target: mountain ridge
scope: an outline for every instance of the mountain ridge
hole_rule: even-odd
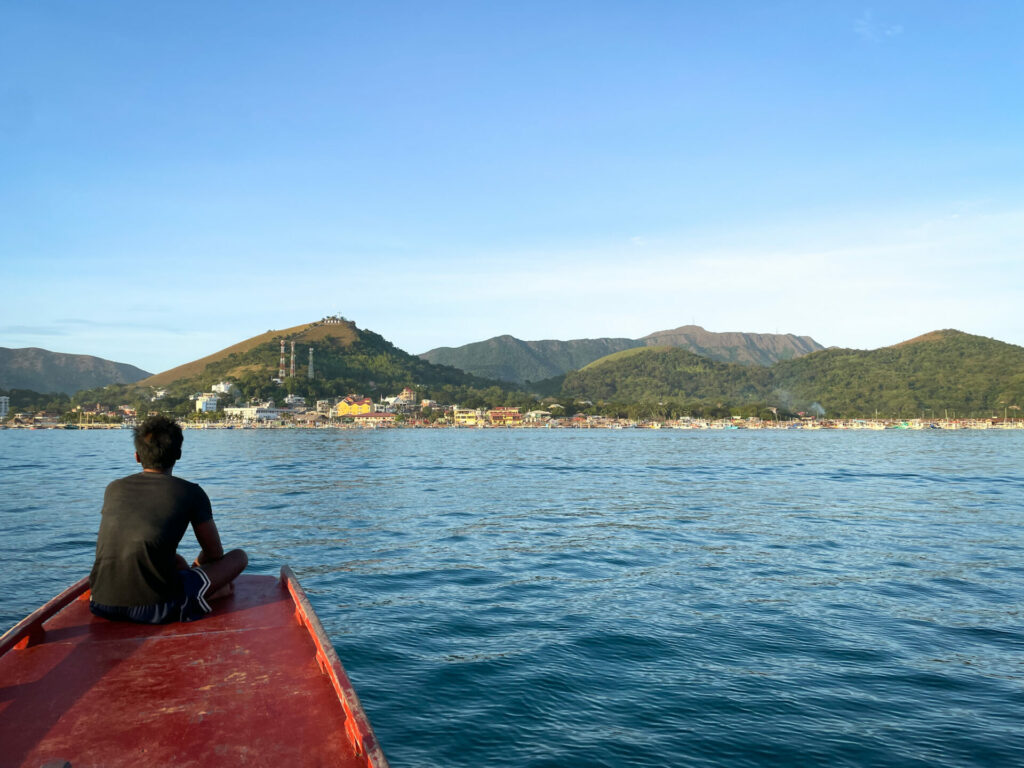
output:
[[[359,336],[354,323],[343,320],[328,322],[323,320],[278,330],[270,329],[264,333],[249,338],[206,356],[158,373],[151,375],[137,383],[143,386],[159,387],[199,375],[210,365],[226,358],[233,354],[242,355],[260,346],[283,338],[287,341],[305,342],[322,341],[328,338],[338,338],[344,343],[351,344]]]
[[[820,410],[845,416],[869,417],[875,410],[908,415],[941,409],[976,412],[1024,406],[1024,347],[951,329],[931,332],[891,346],[870,350],[835,348],[823,349],[767,367],[710,361],[678,348],[654,347],[610,355],[564,377],[562,395],[609,401],[678,400],[704,401],[721,400],[736,406],[774,406],[792,410]]]
[[[637,339],[618,337],[603,337],[591,339],[525,341],[510,335],[504,335],[456,347],[440,347],[422,353],[418,356],[433,363],[449,365],[478,376],[497,379],[519,385],[551,379],[581,368],[609,354],[647,346],[669,346],[683,348],[714,360],[757,365],[769,365],[783,359],[791,359],[825,348],[811,337],[788,334],[765,334],[734,332],[713,332],[696,325],[687,325],[657,332]]]
[[[61,393],[70,395],[78,391],[107,385],[133,383],[152,374],[135,366],[90,355],[55,352],[37,347],[17,348],[0,347],[0,389],[23,389],[41,393]]]

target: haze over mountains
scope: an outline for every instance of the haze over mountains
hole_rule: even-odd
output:
[[[638,339],[618,338],[525,341],[506,335],[457,347],[440,347],[421,354],[422,358],[436,364],[450,365],[478,376],[520,384],[545,380],[579,369],[607,355],[633,348],[660,346],[680,348],[716,361],[766,366],[782,360],[793,359],[825,348],[811,337],[788,334],[766,334],[733,332],[715,333],[695,325],[687,325],[675,329],[659,331]]]
[[[43,393],[62,393],[70,395],[78,391],[115,383],[132,383],[149,376],[148,372],[129,364],[116,362],[89,355],[58,353],[39,348],[12,348],[0,347],[0,389],[25,389]]]

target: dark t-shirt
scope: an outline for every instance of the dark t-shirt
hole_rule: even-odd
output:
[[[90,576],[93,601],[110,606],[130,606],[149,605],[179,599],[181,591],[175,560],[177,547],[190,523],[194,526],[213,518],[209,498],[200,486],[170,475],[144,472],[113,481],[106,489],[96,549],[96,558]]]

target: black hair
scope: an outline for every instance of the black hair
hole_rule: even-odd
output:
[[[143,468],[164,471],[171,469],[181,456],[181,448],[183,441],[182,429],[176,421],[163,415],[149,416],[148,418],[134,428],[134,444]]]

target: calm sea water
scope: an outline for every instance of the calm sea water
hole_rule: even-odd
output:
[[[186,433],[185,457],[175,471],[207,488],[226,544],[247,548],[254,572],[273,573],[289,562],[299,575],[341,656],[392,765],[409,767],[674,766],[991,766],[1024,764],[1024,432],[889,432],[447,431],[193,431]],[[135,470],[129,432],[0,432],[1,625],[5,628],[88,571],[105,483]]]

